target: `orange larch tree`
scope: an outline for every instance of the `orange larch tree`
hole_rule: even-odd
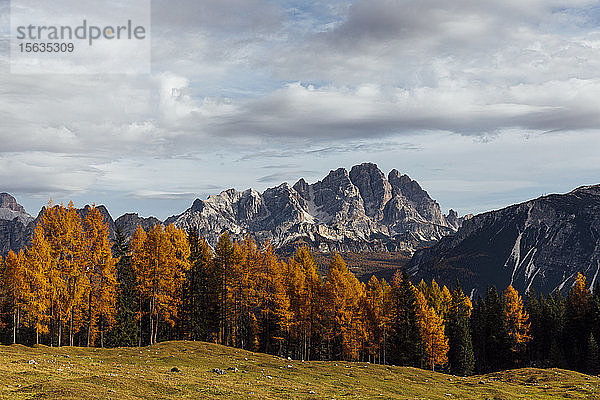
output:
[[[114,259],[112,255],[112,244],[109,239],[108,226],[94,203],[87,213],[83,221],[86,262],[86,290],[83,314],[87,315],[87,347],[94,341],[96,334],[100,330],[100,345],[104,347],[104,334],[105,328],[114,322],[117,283],[116,278],[116,264],[118,260]]]
[[[52,301],[52,290],[50,278],[52,274],[53,262],[50,245],[46,238],[42,224],[39,224],[35,227],[30,246],[27,251],[26,262],[26,280],[29,286],[27,291],[26,312],[28,325],[34,329],[36,333],[36,344],[39,344],[39,335],[49,333],[48,322],[50,318],[49,313]]]
[[[161,319],[173,326],[180,306],[185,274],[189,267],[189,261],[190,249],[185,232],[171,225],[164,229],[161,225],[157,225],[144,233],[142,228],[138,228],[131,241],[132,257],[132,266],[136,274],[138,291],[145,298],[149,301],[150,333],[150,343],[154,345],[157,341],[159,326]]]
[[[10,310],[12,314],[12,339],[13,343],[17,343],[17,336],[21,322],[21,315],[27,299],[27,283],[25,279],[25,256],[22,250],[17,253],[10,250],[4,261],[4,267],[1,276],[1,292],[6,305]]]
[[[416,294],[416,309],[417,321],[427,364],[432,370],[435,370],[435,365],[444,365],[448,360],[447,355],[449,348],[448,343],[448,339],[445,334],[445,328],[443,320],[437,313],[433,307],[429,305],[423,293],[419,289]]]
[[[364,306],[365,289],[363,284],[350,272],[341,256],[336,252],[330,261],[329,270],[324,285],[324,314],[327,319],[327,330],[326,335],[329,340],[330,354],[334,349],[335,357],[350,360],[357,360],[366,338],[366,330],[364,322]]]
[[[295,357],[308,361],[311,357],[311,350],[319,330],[319,319],[321,304],[322,281],[318,273],[315,261],[308,247],[301,246],[287,264],[286,282],[287,292],[290,299],[290,309],[292,316],[290,337],[295,344]]]
[[[289,330],[292,318],[290,310],[290,300],[287,294],[285,286],[284,273],[287,268],[282,261],[278,260],[273,248],[268,242],[260,252],[259,268],[256,279],[256,288],[258,300],[259,317],[258,318],[260,328],[259,337],[259,350],[268,353],[281,354],[284,347],[284,342]]]
[[[525,343],[526,343],[532,338],[529,334],[530,325],[529,320],[529,316],[527,312],[524,308],[522,298],[514,288],[510,284],[503,294],[503,321],[511,346],[511,351],[516,352],[522,349]]]
[[[383,280],[380,282],[373,274],[366,287],[365,311],[367,324],[367,335],[366,350],[369,357],[373,362],[378,361],[380,362],[385,360],[386,337],[389,323],[389,309],[388,305],[389,291],[389,285]]]
[[[46,239],[50,245],[50,249],[52,260],[52,268],[49,275],[52,292],[52,302],[51,306],[58,328],[58,345],[61,345],[63,323],[69,323],[69,345],[73,345],[74,333],[80,323],[81,317],[80,311],[87,285],[85,270],[86,266],[85,257],[83,230],[80,217],[71,201],[66,208],[62,204],[55,206],[50,202],[43,214],[42,223]]]

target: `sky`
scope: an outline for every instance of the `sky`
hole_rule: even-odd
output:
[[[151,23],[151,74],[66,74],[24,75],[9,73],[9,2],[0,0],[0,192],[10,192],[34,216],[47,201],[106,204],[114,218],[128,211],[163,218],[183,212],[195,200],[231,188],[260,190],[304,177],[310,184],[323,178],[330,170],[367,162],[375,162],[386,175],[393,167],[417,180],[446,211],[451,208],[462,214],[483,212],[551,193],[565,193],[580,185],[600,184],[600,2],[583,0],[334,0],[330,1],[256,0],[152,0]]]

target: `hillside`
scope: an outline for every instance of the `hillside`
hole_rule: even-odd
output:
[[[598,276],[600,269],[600,185],[580,187],[567,194],[554,194],[478,215],[466,221],[454,235],[445,237],[433,246],[416,252],[410,263],[410,272],[418,281],[421,277],[429,281],[434,278],[439,282],[452,285],[459,279],[463,289],[483,294],[487,285],[494,285],[502,289],[511,284],[521,292],[531,289],[538,293],[549,293],[555,290],[566,290],[571,287],[577,272],[583,272],[588,278],[588,288],[600,283]]]
[[[18,345],[0,347],[0,398],[5,399],[149,399],[153,398],[168,399],[194,398],[223,399],[373,399],[526,399],[595,398],[600,389],[600,379],[569,371],[554,369],[522,369],[464,378],[411,368],[342,362],[301,362],[200,342],[166,342],[151,347],[106,349],[88,348],[51,348],[44,346],[29,348]],[[213,372],[214,368],[225,370],[223,375]],[[180,372],[171,372],[176,367]],[[227,368],[238,368],[236,372]]]

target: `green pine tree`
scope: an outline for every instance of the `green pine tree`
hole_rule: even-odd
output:
[[[424,360],[423,351],[416,318],[416,298],[415,291],[417,290],[410,281],[406,269],[401,272],[397,272],[393,278],[391,288],[391,328],[390,337],[388,343],[390,347],[389,355],[391,364],[422,367]]]
[[[593,375],[597,375],[600,371],[600,358],[598,345],[592,333],[590,333],[587,343],[586,360],[586,372]]]
[[[218,328],[217,343],[227,345],[232,344],[233,339],[231,321],[230,317],[233,311],[230,306],[228,298],[228,293],[232,270],[236,261],[236,256],[233,244],[227,231],[225,231],[219,238],[215,247],[214,270],[217,282],[218,306],[216,311],[218,316]]]
[[[214,268],[212,251],[204,238],[199,237],[197,230],[191,228],[188,232],[188,240],[191,248],[190,259],[191,268],[186,278],[183,302],[187,336],[192,340],[215,341],[219,330],[219,316],[218,312],[219,286],[217,277]]]
[[[470,300],[463,292],[460,286],[452,291],[452,300],[449,312],[448,332],[449,342],[449,350],[448,357],[450,365],[450,373],[463,376],[472,375],[474,368],[474,356],[470,325],[470,320],[472,309],[472,305]]]

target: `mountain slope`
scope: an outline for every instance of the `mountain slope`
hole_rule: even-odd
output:
[[[453,213],[450,221],[443,215],[439,206],[416,182],[394,170],[386,177],[375,164],[365,163],[353,167],[350,172],[343,168],[333,170],[322,180],[310,185],[302,178],[291,187],[287,182],[260,193],[252,189],[241,192],[230,189],[204,200],[196,199],[191,207],[182,214],[173,216],[164,221],[185,228],[195,228],[213,244],[221,233],[227,230],[238,240],[250,234],[260,241],[270,240],[276,247],[282,248],[301,240],[322,251],[411,251],[432,243],[455,231],[460,222]]]
[[[563,195],[554,194],[498,210],[475,216],[465,222],[455,235],[444,238],[432,247],[418,251],[414,256],[409,267],[412,275],[418,278],[434,279],[447,284],[454,284],[458,278],[464,289],[483,292],[488,284],[503,289],[511,284],[521,292],[530,289],[545,293],[569,288],[577,272],[582,271],[588,278],[588,284],[593,287],[600,282],[600,185],[582,187]]]

